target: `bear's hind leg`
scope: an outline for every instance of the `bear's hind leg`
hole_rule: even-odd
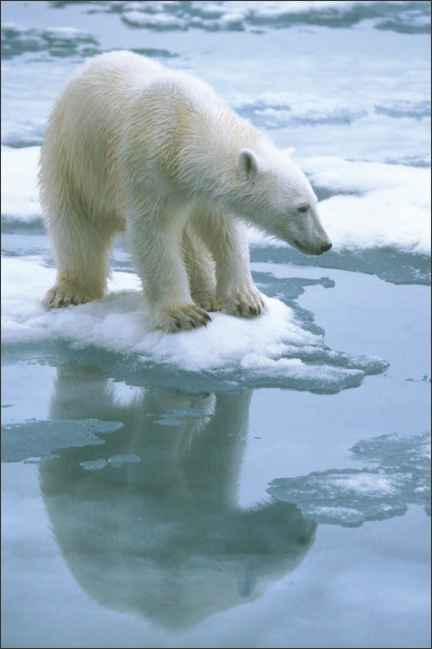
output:
[[[47,293],[44,299],[44,304],[50,308],[55,308],[81,304],[103,297],[105,290],[108,271],[108,252],[111,246],[113,232],[104,232],[86,219],[69,214],[64,214],[48,220],[48,231],[53,247],[57,268],[57,277],[56,284]]]
[[[183,249],[185,264],[189,278],[190,288],[193,301],[198,305],[207,311],[216,311],[220,309],[216,299],[216,285],[215,262],[203,240],[198,235],[194,233],[191,226],[187,225],[183,234]]]

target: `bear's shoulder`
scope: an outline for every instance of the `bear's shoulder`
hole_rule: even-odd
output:
[[[225,105],[224,101],[207,82],[185,72],[171,69],[161,66],[159,72],[150,79],[146,83],[144,79],[141,91],[143,95],[166,102],[186,106],[200,110],[210,109],[216,105],[221,106]]]

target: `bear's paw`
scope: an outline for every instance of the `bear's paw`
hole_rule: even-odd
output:
[[[51,309],[65,307],[72,305],[80,305],[89,302],[102,296],[103,295],[91,295],[79,289],[69,285],[58,284],[50,289],[46,294],[43,300],[44,306]]]
[[[216,296],[209,293],[192,293],[192,298],[196,304],[207,312],[212,312],[221,311],[223,307],[222,303],[216,298]]]
[[[173,333],[181,331],[186,331],[205,326],[211,321],[209,314],[202,308],[194,304],[183,304],[169,307],[163,310],[156,322],[156,328],[169,333]]]
[[[232,315],[251,318],[259,315],[265,311],[265,302],[260,292],[253,286],[245,286],[243,287],[231,290],[228,294],[221,299],[224,312]]]

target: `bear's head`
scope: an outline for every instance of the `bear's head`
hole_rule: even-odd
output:
[[[317,208],[318,201],[310,183],[303,172],[292,159],[289,154],[279,151],[271,145],[255,150],[245,148],[240,151],[238,159],[238,174],[241,189],[235,207],[239,215],[266,232],[285,241],[306,254],[319,255],[329,250],[332,244],[320,221]]]

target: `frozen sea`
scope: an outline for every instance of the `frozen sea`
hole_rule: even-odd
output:
[[[430,64],[430,4],[426,2],[315,2],[126,2],[2,2],[2,218],[2,647],[430,647]],[[47,313],[39,301],[53,281],[55,269],[41,219],[36,180],[39,151],[49,110],[72,72],[85,58],[114,49],[129,49],[205,78],[244,117],[266,131],[281,148],[292,148],[319,196],[323,222],[334,243],[330,254],[310,258],[256,230],[249,230],[254,280],[268,297],[267,315],[249,322],[218,313],[207,329],[168,336],[149,331],[137,281],[122,239],[114,245],[109,295],[99,302]]]

